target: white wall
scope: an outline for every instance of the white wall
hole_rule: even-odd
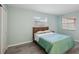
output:
[[[10,7],[9,5],[8,10],[8,28],[7,26],[8,30],[8,43],[9,47],[11,45],[19,44],[20,43],[32,41],[32,24],[33,26],[32,21],[34,16],[48,17],[48,23],[51,30],[56,30],[55,21],[55,16],[50,15],[42,13],[29,10],[18,8],[14,7]]]

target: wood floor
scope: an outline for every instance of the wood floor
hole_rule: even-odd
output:
[[[32,42],[31,43],[25,44],[18,46],[11,47],[7,49],[8,50],[4,53],[6,54],[45,54],[45,53],[39,46]]]
[[[12,47],[9,47],[5,53],[6,54],[45,54],[45,53],[39,46],[32,42],[30,43],[21,45]],[[75,47],[66,53],[69,54],[79,54],[79,43],[76,42],[75,45]]]

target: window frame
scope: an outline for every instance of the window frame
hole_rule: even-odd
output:
[[[76,30],[76,17],[62,17],[62,21],[61,22],[62,22],[62,28],[63,30]],[[70,23],[70,22],[67,22],[73,20],[73,22]],[[63,20],[64,18],[65,20]],[[72,25],[71,27],[70,25]],[[70,25],[67,24],[70,24]],[[65,22],[64,21],[65,21]],[[64,22],[64,23],[63,22]],[[70,27],[69,27],[70,26]]]
[[[33,21],[34,25],[33,23],[33,27],[47,27],[48,26],[47,21],[48,23],[48,18],[46,17],[38,16],[34,16]]]

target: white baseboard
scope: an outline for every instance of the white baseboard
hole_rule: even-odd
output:
[[[28,42],[23,42],[15,44],[10,45],[7,47],[10,47],[20,45],[32,42],[33,41],[26,41]]]
[[[77,42],[79,42],[79,40],[74,40]]]

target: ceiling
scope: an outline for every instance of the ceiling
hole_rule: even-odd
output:
[[[79,11],[79,4],[11,4],[7,6],[10,6],[17,7],[31,10],[45,13],[58,15],[62,14],[66,14],[67,13]]]

